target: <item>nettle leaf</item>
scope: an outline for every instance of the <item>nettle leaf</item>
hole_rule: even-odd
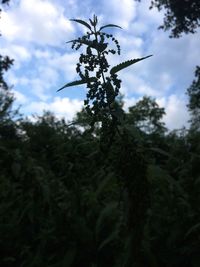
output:
[[[74,39],[76,40],[72,40],[65,43],[70,43],[74,42],[86,45],[87,46],[95,49],[99,51],[100,52],[104,51],[107,48],[108,44],[109,43],[99,43],[95,41],[83,40],[84,39],[80,40],[82,39],[78,40],[80,39]]]
[[[123,70],[125,68],[129,67],[129,66],[138,62],[147,58],[151,57],[153,55],[151,55],[141,58],[130,60],[123,62],[115,66],[110,70],[110,74],[114,74],[119,71]]]
[[[100,31],[105,28],[110,27],[116,27],[121,29],[123,28],[119,26],[114,24],[107,24],[107,25],[100,27],[99,31]]]
[[[90,46],[94,45],[93,44],[93,41],[84,40],[82,39],[83,40],[79,39],[81,40],[75,39],[67,42],[66,43],[78,42],[76,43],[84,44]]]
[[[57,90],[57,92],[62,90],[63,89],[67,87],[79,85],[84,84],[89,82],[93,82],[96,81],[96,77],[92,77],[87,79],[74,81],[66,84],[64,86]]]
[[[92,30],[90,25],[86,22],[82,20],[78,19],[70,19],[70,21],[74,21],[81,24],[85,26],[91,30]]]

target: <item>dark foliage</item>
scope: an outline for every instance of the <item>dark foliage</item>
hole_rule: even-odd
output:
[[[163,9],[164,7],[165,12],[164,23],[159,28],[164,30],[166,31],[171,30],[171,34],[170,37],[177,38],[181,36],[183,32],[184,33],[188,34],[189,33],[195,33],[197,29],[200,25],[200,1],[198,0],[152,0],[151,3],[150,9],[154,7],[156,7],[159,11]]]
[[[135,262],[136,266],[181,266],[196,267],[200,262],[199,254],[200,218],[200,202],[199,133],[193,131],[189,133],[185,132],[164,134],[160,132],[159,139],[152,134],[146,133],[143,127],[136,126],[128,120],[134,114],[126,113],[127,121],[121,137],[116,138],[106,156],[99,148],[99,136],[98,127],[95,135],[87,130],[90,126],[90,121],[84,120],[84,125],[80,120],[80,114],[74,120],[74,125],[69,126],[63,121],[59,121],[51,113],[46,113],[34,123],[27,121],[22,121],[18,133],[6,139],[0,139],[1,156],[0,161],[0,245],[1,249],[0,266],[124,266],[131,266]],[[132,111],[141,106],[141,102],[132,107]],[[84,128],[79,129],[79,125]]]
[[[191,114],[191,127],[198,131],[200,131],[200,68],[198,65],[196,68],[195,75],[195,79],[190,87],[188,88],[187,93],[189,97],[189,101],[188,108]]]

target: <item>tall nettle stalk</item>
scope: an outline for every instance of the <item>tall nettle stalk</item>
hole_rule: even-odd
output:
[[[123,123],[123,111],[116,99],[119,94],[121,85],[121,81],[118,77],[118,72],[138,62],[151,56],[152,55],[136,59],[125,61],[115,66],[110,66],[107,58],[109,54],[116,54],[120,55],[121,50],[118,40],[111,34],[104,32],[108,28],[122,28],[118,25],[110,24],[98,27],[98,18],[95,16],[87,22],[79,19],[73,19],[71,20],[84,26],[87,30],[86,34],[67,43],[72,43],[72,48],[76,50],[82,49],[83,52],[80,54],[79,61],[76,65],[76,70],[81,79],[66,84],[61,88],[58,91],[70,86],[74,86],[86,84],[87,90],[87,94],[84,103],[85,109],[91,118],[91,129],[95,123],[101,123],[101,143],[106,150],[102,150],[105,158],[117,132],[120,135],[116,139],[118,150],[116,160],[116,169],[115,167],[116,177],[120,178],[123,187],[127,194],[127,198],[124,201],[126,208],[124,212],[126,220],[126,232],[127,239],[124,256],[126,255],[122,262],[123,266],[130,267],[135,266],[140,267],[142,262],[141,249],[146,213],[148,206],[148,192],[147,171],[147,163],[145,159],[145,151],[143,143],[141,143],[134,131],[131,132],[127,130]]]
[[[103,128],[110,122],[112,126],[116,126],[119,122],[120,113],[116,104],[116,97],[118,96],[121,85],[121,81],[118,77],[118,72],[150,56],[125,61],[118,65],[111,67],[107,58],[109,54],[116,54],[120,55],[121,50],[118,40],[111,34],[104,32],[104,30],[112,27],[121,29],[119,25],[109,24],[99,27],[98,26],[98,21],[97,16],[94,15],[93,19],[89,19],[89,22],[78,19],[71,19],[71,21],[77,22],[85,27],[87,31],[85,35],[76,39],[72,40],[66,43],[72,43],[72,49],[78,50],[82,49],[83,52],[80,54],[79,61],[76,65],[76,71],[81,79],[66,84],[61,88],[58,91],[70,86],[75,86],[85,84],[88,90],[84,104],[86,111],[92,118],[92,123],[98,122],[102,123]]]

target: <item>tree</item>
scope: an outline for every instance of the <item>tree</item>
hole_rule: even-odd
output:
[[[9,3],[11,1],[9,0],[1,0],[1,3],[4,4]]]
[[[167,130],[164,126],[164,124],[161,120],[163,116],[165,113],[164,108],[160,108],[154,99],[144,96],[142,100],[138,101],[135,105],[129,108],[129,112],[127,115],[127,119],[129,123],[134,125],[146,133],[149,134],[155,133],[162,134]]]
[[[196,80],[193,80],[192,85],[188,88],[187,93],[189,97],[189,101],[188,108],[190,112],[191,116],[191,121],[190,119],[191,124],[191,128],[199,131],[200,129],[200,67],[198,66],[196,67],[195,76]]]
[[[4,75],[6,71],[10,68],[14,61],[7,56],[4,56],[0,55],[0,120],[8,114],[13,101],[13,98],[10,92],[9,91],[9,87],[4,78]],[[1,2],[2,4],[9,3],[9,0],[2,0]],[[0,12],[1,14],[1,10],[0,8]]]
[[[195,33],[197,29],[200,25],[200,1],[198,0],[152,0],[150,8],[156,7],[160,11],[163,7],[166,11],[164,19],[164,24],[158,27],[166,31],[171,29],[171,33],[170,37],[175,38],[179,38],[184,33],[186,34],[191,33]],[[193,129],[197,130],[200,126],[200,67],[197,65],[195,73],[196,80],[194,80],[191,86],[187,91],[187,93],[189,96],[189,102],[188,107],[192,117],[190,122]]]
[[[200,26],[200,1],[198,0],[152,0],[151,3],[150,9],[154,7],[156,7],[159,11],[163,9],[164,8],[166,12],[165,11],[164,23],[159,28],[164,30],[166,31],[171,29],[171,33],[170,37],[177,38],[181,36],[183,32],[184,33],[188,34],[189,33],[195,33],[197,28]]]
[[[13,59],[11,59],[7,56],[4,56],[0,55],[0,137],[9,135],[14,130],[13,125],[11,126],[12,123],[10,119],[12,114],[11,110],[14,99],[12,93],[10,92],[10,88],[4,78],[4,76],[5,72],[9,70],[9,69],[13,63]],[[8,3],[10,1],[1,1],[2,4]],[[8,119],[9,121],[11,123],[8,123]],[[1,8],[0,11],[1,13]]]
[[[12,94],[10,93],[8,84],[6,82],[3,77],[5,72],[6,71],[10,68],[13,63],[13,59],[12,61],[8,56],[2,57],[4,56],[0,55],[0,118],[1,120],[7,116],[10,112],[10,110],[13,100]]]

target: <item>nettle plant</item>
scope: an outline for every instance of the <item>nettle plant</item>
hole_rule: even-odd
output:
[[[110,54],[116,54],[120,55],[120,46],[118,41],[114,36],[103,31],[107,28],[113,27],[117,28],[121,28],[120,26],[112,24],[105,25],[98,28],[98,19],[94,14],[93,19],[89,19],[89,23],[79,19],[72,19],[70,20],[79,23],[87,28],[86,34],[76,39],[72,40],[66,43],[72,43],[72,49],[78,50],[83,48],[83,52],[80,54],[79,61],[76,66],[76,71],[80,77],[80,79],[66,84],[57,91],[59,91],[67,87],[86,84],[88,90],[84,104],[86,111],[92,118],[92,126],[96,122],[102,122],[103,127],[108,121],[112,122],[112,126],[119,124],[119,112],[116,97],[118,96],[121,85],[121,81],[118,77],[117,73],[127,67],[151,56],[152,55],[136,59],[125,61],[115,66],[111,67],[108,61],[107,56]]]

